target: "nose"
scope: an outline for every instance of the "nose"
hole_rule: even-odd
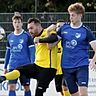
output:
[[[70,16],[70,20],[71,19],[74,17]]]
[[[31,30],[30,29],[28,30],[31,35]]]

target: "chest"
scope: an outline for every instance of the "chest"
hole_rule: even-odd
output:
[[[22,36],[14,36],[14,35],[9,38],[9,43],[10,47],[14,47],[18,46],[18,47],[22,46],[26,46],[27,45],[27,41],[28,41],[26,37]]]
[[[75,40],[81,42],[85,40],[86,38],[86,31],[77,29],[67,28],[69,29],[63,29],[61,33],[62,36],[64,40],[71,41],[71,40]]]

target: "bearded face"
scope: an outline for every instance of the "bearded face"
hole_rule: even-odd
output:
[[[31,35],[33,38],[37,36],[38,36],[39,32],[38,28],[39,26],[33,22],[31,23],[29,23],[27,27],[28,27],[28,30]]]

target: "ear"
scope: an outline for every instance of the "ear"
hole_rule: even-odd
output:
[[[84,15],[80,14],[81,18],[83,18],[83,16]]]
[[[38,27],[39,31],[41,29],[41,25],[39,23]]]
[[[22,21],[22,25],[23,27],[23,23]]]

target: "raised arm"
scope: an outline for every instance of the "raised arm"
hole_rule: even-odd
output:
[[[54,30],[56,33],[56,25],[53,24],[51,25],[47,28],[47,37],[50,36],[50,32]],[[57,41],[53,43],[47,43],[47,48],[50,50],[57,45],[60,40]]]
[[[90,62],[90,65],[91,69],[96,71],[96,40],[92,41],[91,40],[90,44],[94,52],[94,55]]]

